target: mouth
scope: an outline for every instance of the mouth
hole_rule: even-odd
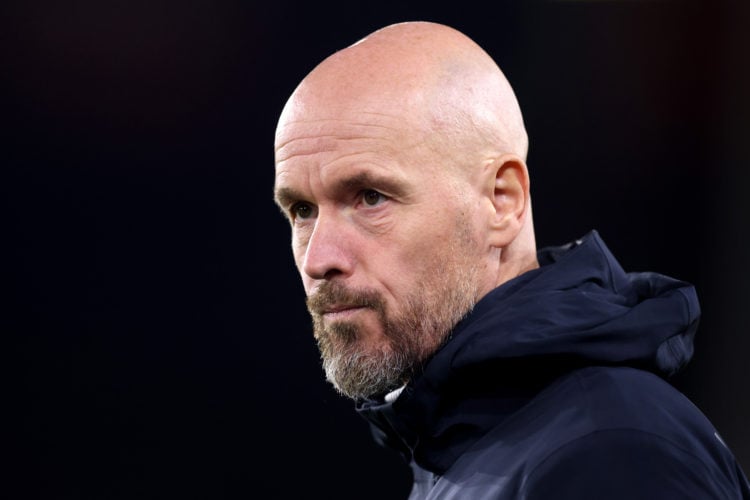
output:
[[[334,306],[327,307],[320,313],[325,319],[330,321],[344,319],[349,317],[366,308],[362,306],[350,305],[332,305]]]

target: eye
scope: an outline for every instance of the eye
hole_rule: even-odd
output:
[[[370,189],[363,191],[362,198],[364,203],[369,206],[374,206],[387,198],[384,195],[377,191]]]
[[[309,218],[313,216],[313,208],[310,204],[301,202],[293,205],[290,209],[291,216],[295,219],[305,219]]]

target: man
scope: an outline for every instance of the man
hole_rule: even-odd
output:
[[[275,137],[275,200],[291,222],[293,255],[304,285],[327,378],[340,393],[352,398],[383,444],[397,448],[411,464],[415,479],[411,498],[509,499],[514,498],[750,498],[746,477],[708,419],[664,379],[689,362],[700,309],[692,285],[653,273],[625,273],[595,231],[568,245],[537,251],[531,211],[526,132],[514,92],[495,62],[468,37],[449,27],[424,21],[390,25],[322,61],[297,87],[281,113]]]

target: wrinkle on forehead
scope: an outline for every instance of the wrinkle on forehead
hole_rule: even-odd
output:
[[[382,113],[365,113],[360,115],[372,115],[379,119],[370,121],[358,121],[365,117],[361,116],[354,121],[349,121],[342,117],[335,117],[324,119],[307,119],[291,120],[279,125],[277,131],[275,149],[278,156],[284,149],[289,147],[294,142],[315,139],[323,139],[327,138],[345,140],[373,137],[386,137],[389,133],[397,133],[399,119]]]
[[[295,157],[337,151],[345,147],[344,143],[358,141],[365,144],[369,141],[382,153],[393,151],[410,149],[422,142],[421,134],[417,133],[416,127],[405,127],[403,118],[383,113],[369,113],[365,112],[349,121],[342,118],[292,121],[285,124],[277,131],[277,143],[275,148],[276,162],[279,163]],[[369,115],[371,121],[362,121],[364,115]]]

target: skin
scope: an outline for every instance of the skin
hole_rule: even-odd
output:
[[[516,97],[500,69],[478,45],[455,29],[434,23],[412,22],[388,26],[325,59],[297,86],[280,115],[275,138],[275,200],[292,225],[292,252],[308,298],[307,302],[328,380],[343,394],[356,400],[384,393],[403,384],[442,345],[457,322],[489,291],[537,265],[526,158],[527,139]]]

